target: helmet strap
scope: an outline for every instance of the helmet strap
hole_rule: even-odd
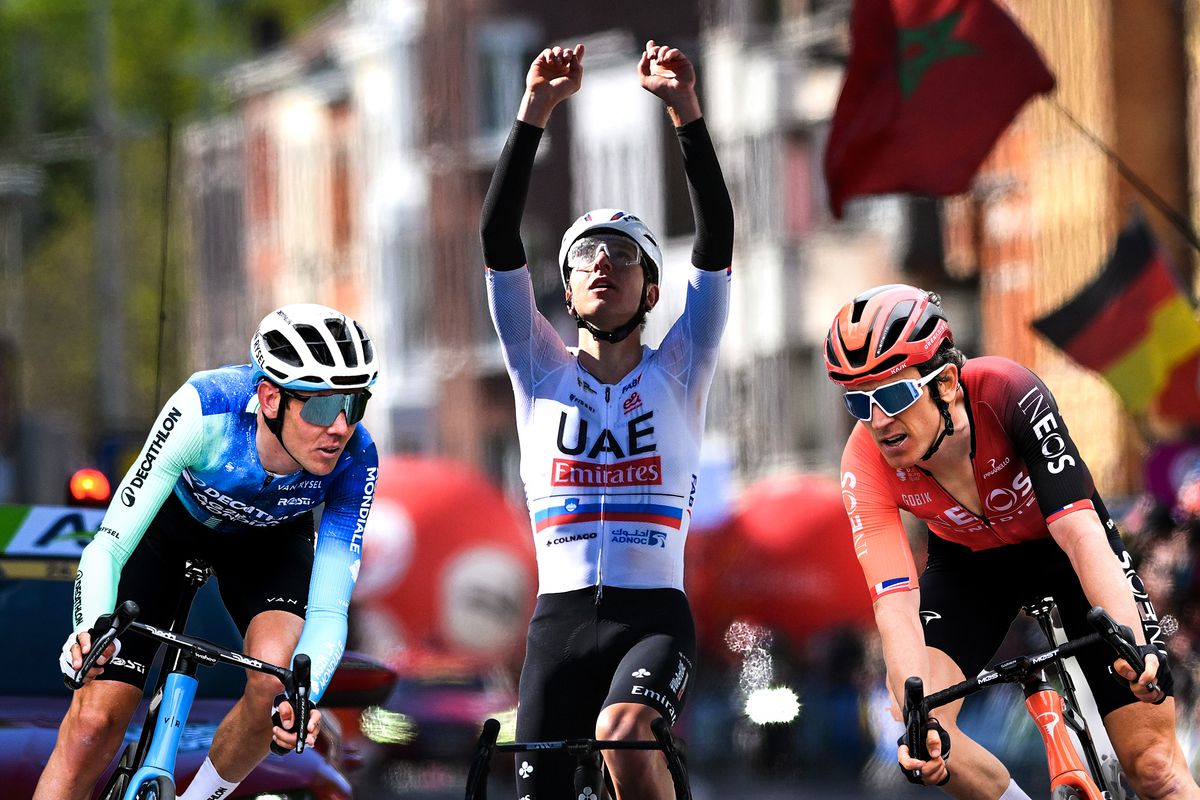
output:
[[[925,453],[921,458],[922,461],[928,461],[936,452],[945,438],[954,434],[955,430],[954,424],[951,416],[949,406],[940,396],[940,394],[933,394],[933,399],[939,410],[944,424],[941,431]]]
[[[577,327],[588,330],[596,339],[610,343],[616,343],[624,340],[636,329],[641,326],[649,310],[647,306],[647,299],[650,283],[648,279],[644,283],[638,310],[629,321],[610,331],[603,331],[581,317],[574,308],[572,300],[568,299],[566,304],[569,312],[576,320]]]
[[[274,434],[283,450],[299,465],[300,462],[290,451],[284,442],[282,434],[283,424],[287,402],[289,398],[281,390],[280,403],[276,417],[272,418],[266,416],[265,411],[263,414],[263,419],[269,431]]]

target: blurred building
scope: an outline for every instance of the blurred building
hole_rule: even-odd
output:
[[[967,195],[944,201],[912,197],[865,198],[850,203],[841,222],[830,219],[822,170],[824,146],[848,51],[849,0],[611,2],[601,7],[540,0],[353,0],[286,46],[238,68],[226,78],[238,102],[232,115],[192,125],[185,138],[194,250],[191,358],[197,366],[245,358],[245,340],[260,316],[275,305],[300,300],[327,302],[359,317],[378,340],[385,367],[368,423],[386,451],[434,451],[469,461],[519,488],[511,392],[487,314],[477,230],[482,196],[517,107],[528,63],[543,45],[587,43],[585,89],[553,117],[539,153],[522,231],[541,308],[570,343],[574,335],[554,262],[561,233],[579,212],[599,205],[634,209],[665,241],[664,300],[649,318],[646,339],[655,345],[680,311],[693,227],[677,145],[660,103],[637,86],[637,51],[650,36],[684,47],[698,62],[704,108],[732,195],[737,222],[732,309],[709,407],[710,452],[730,453],[738,480],[787,469],[835,470],[850,422],[824,372],[821,348],[826,327],[840,305],[865,287],[895,280],[940,291],[966,353],[1014,356],[1042,374],[1055,390],[1102,488],[1123,493],[1136,487],[1137,437],[1109,389],[1036,338],[1028,323],[1070,296],[1097,271],[1119,225],[1129,193],[1101,152],[1069,123],[1057,104],[1069,110],[1180,209],[1189,202],[1185,53],[1200,52],[1175,6],[1113,3],[1012,1],[1007,5],[1042,50],[1060,85],[1053,98],[1031,102],[1004,136]],[[1190,262],[1190,251],[1157,219],[1155,223],[1179,260]]]

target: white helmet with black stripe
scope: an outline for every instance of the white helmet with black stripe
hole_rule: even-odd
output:
[[[347,390],[366,388],[374,384],[378,375],[378,359],[373,343],[359,323],[334,309],[318,304],[290,304],[273,311],[264,318],[253,336],[250,349],[256,379],[265,378],[283,388],[302,391]]]

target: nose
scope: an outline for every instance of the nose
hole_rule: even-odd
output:
[[[345,412],[341,411],[335,419],[326,429],[328,433],[339,436],[345,435],[351,427],[348,422]]]
[[[879,430],[885,427],[891,422],[892,418],[886,414],[878,404],[872,401],[871,406],[871,415],[870,424],[872,428]]]
[[[606,245],[600,245],[597,249],[596,255],[593,262],[593,271],[598,271],[603,267],[605,272],[612,272],[613,268],[613,263],[608,252]]]

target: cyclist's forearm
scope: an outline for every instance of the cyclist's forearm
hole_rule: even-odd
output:
[[[888,685],[894,699],[902,708],[904,681],[914,675],[923,679],[927,693],[942,688],[929,686],[930,667],[919,617],[920,603],[919,589],[887,595],[879,598],[874,605],[875,618],[880,633],[887,672]]]
[[[311,671],[312,683],[310,695],[314,703],[319,703],[344,652],[348,631],[347,616],[344,611],[310,609],[306,615],[304,627],[295,652],[308,654],[312,662]]]
[[[1121,566],[1108,544],[1103,525],[1093,511],[1085,510],[1069,514],[1051,523],[1049,531],[1069,558],[1089,602],[1094,606],[1102,606],[1120,624],[1130,627],[1138,644],[1145,644],[1145,638],[1140,617],[1128,582]]]
[[[676,129],[684,161],[696,231],[692,255],[692,265],[708,271],[724,270],[731,265],[734,233],[734,216],[730,198],[710,135],[703,118],[699,118]]]
[[[490,269],[505,271],[518,269],[526,264],[526,256],[520,236],[520,227],[530,183],[535,155],[543,132],[541,128],[518,120],[514,124],[496,167],[483,204],[481,223],[481,238],[485,264]]]

